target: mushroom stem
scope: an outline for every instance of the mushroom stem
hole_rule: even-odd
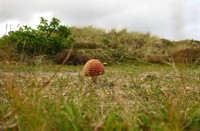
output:
[[[95,85],[98,81],[98,76],[92,76],[91,78],[93,83],[95,83]]]

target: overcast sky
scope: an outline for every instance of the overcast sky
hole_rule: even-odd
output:
[[[80,27],[92,25],[92,26],[109,30],[113,28],[120,29],[126,28],[129,31],[145,32],[149,32],[162,38],[166,38],[172,40],[191,39],[200,40],[200,0],[0,0],[0,35],[2,36],[6,31],[6,25],[12,25],[11,29],[14,30],[18,24],[23,25],[23,24],[28,25],[34,27],[39,23],[39,17],[43,17],[49,20],[53,17],[60,19],[63,24],[70,26],[76,26]]]

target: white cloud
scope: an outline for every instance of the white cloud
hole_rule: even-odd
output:
[[[33,28],[37,28],[37,26],[40,22],[40,17],[43,17],[49,21],[50,21],[53,16],[53,12],[45,12],[43,13],[39,13],[33,14],[33,16],[29,22],[27,24],[31,25]]]
[[[14,31],[18,29],[20,29],[18,28],[24,25],[28,25],[35,29],[37,28],[37,26],[40,22],[40,17],[44,17],[46,19],[50,21],[53,16],[53,12],[45,12],[43,13],[39,13],[33,14],[30,20],[31,21],[24,22],[17,20],[9,20],[2,23],[0,23],[0,36],[4,36],[3,35],[8,33],[10,31]]]
[[[0,27],[2,27],[2,23],[12,20],[19,22],[36,26],[35,24],[40,22],[38,17],[42,16],[48,19],[55,17],[61,20],[63,24],[71,26],[82,26],[93,25],[94,27],[107,28],[105,29],[118,28],[116,29],[126,28],[130,31],[149,32],[156,35],[174,40],[187,39],[187,38],[200,40],[200,17],[200,0],[41,0],[16,0],[1,0],[2,6],[1,11],[1,20]]]
[[[13,31],[16,30],[20,27],[20,23],[22,22],[15,20],[8,20],[10,21],[6,21],[0,24],[0,30],[1,28],[0,33],[0,37],[4,35],[5,33],[6,35],[9,31]]]

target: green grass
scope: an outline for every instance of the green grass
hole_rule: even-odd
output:
[[[57,66],[43,65],[37,64],[34,66],[13,65],[7,66],[2,65],[0,68],[0,130],[38,130],[90,130],[200,130],[200,67],[192,65],[156,64],[132,62],[105,67],[106,73],[99,77],[100,81],[97,85],[91,84],[90,79],[82,76],[81,72],[82,66],[64,66],[52,80],[47,85],[46,83],[57,70]]]

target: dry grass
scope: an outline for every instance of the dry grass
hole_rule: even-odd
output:
[[[0,82],[1,89],[0,90],[0,129],[7,130],[80,130],[168,130],[200,130],[200,89],[199,66],[179,65],[170,64],[170,66],[164,65],[133,63],[129,63],[116,66],[106,67],[106,74],[100,77],[100,82],[97,86],[92,84],[89,79],[85,78],[81,75],[82,66],[73,67],[71,66],[66,66],[57,72],[57,67],[43,66],[22,66],[18,67],[14,66],[8,69],[4,66],[1,67]],[[56,73],[56,74],[47,85],[43,88],[44,84]]]

